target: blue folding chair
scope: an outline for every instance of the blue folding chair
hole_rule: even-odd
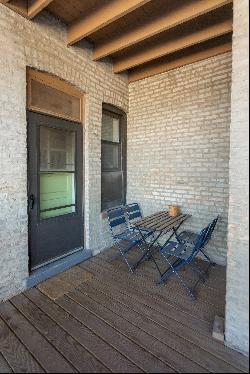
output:
[[[188,245],[194,245],[198,238],[199,234],[191,231],[184,231],[179,234],[176,234],[176,238],[178,242]],[[210,223],[209,228],[209,230],[206,237],[206,241],[204,242],[203,246],[200,250],[200,251],[212,267],[216,265],[204,251],[204,248],[212,238],[212,235],[219,219],[219,215]]]
[[[124,207],[119,207],[112,209],[108,210],[107,213],[110,231],[114,242],[118,249],[120,254],[125,261],[130,271],[133,272],[133,266],[129,262],[125,254],[134,247],[138,246],[144,254],[144,249],[142,243],[142,237],[139,232],[134,231],[129,229],[125,216]]]
[[[128,218],[128,219],[130,226],[133,226],[135,222],[141,219],[142,219],[142,215],[141,210],[138,203],[134,203],[126,205],[126,210]]]
[[[189,265],[193,268],[197,270],[197,268],[191,264],[193,260],[204,246],[207,241],[208,235],[209,235],[210,225],[209,225],[200,232],[197,237],[193,246],[188,245],[180,242],[169,241],[161,248],[160,252],[163,257],[168,265],[168,269],[162,274],[160,284],[164,283],[168,279],[173,275],[176,275],[181,284],[191,297],[192,299],[196,299],[194,292],[191,288],[190,289],[181,275],[180,275],[179,271],[185,267]],[[175,259],[174,263],[171,262],[171,258]],[[197,272],[200,272],[199,268]]]
[[[126,210],[129,226],[129,229],[133,231],[138,231],[138,230],[135,225],[137,221],[141,220],[143,218],[142,215],[140,207],[138,203],[132,203],[127,205],[126,206],[125,208]],[[145,234],[153,235],[153,231],[149,230],[143,230],[142,233]]]

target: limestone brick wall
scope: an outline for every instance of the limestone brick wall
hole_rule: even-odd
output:
[[[226,264],[227,236],[229,158],[231,75],[231,52],[172,71],[130,84],[129,90],[128,153],[128,200],[140,202],[144,214],[148,214],[157,210],[166,209],[169,204],[179,204],[183,212],[192,214],[192,218],[186,223],[186,227],[198,231],[216,216],[220,215],[220,221],[212,242],[208,249],[211,256],[215,261],[221,264]]]
[[[0,301],[24,290],[28,273],[27,188],[27,161],[26,136],[27,132],[26,109],[26,66],[30,66],[53,74],[73,84],[86,93],[85,134],[85,246],[96,253],[109,244],[110,240],[106,233],[105,223],[101,219],[100,215],[101,209],[101,160],[101,129],[102,103],[105,102],[116,106],[127,112],[128,108],[128,86],[126,77],[114,75],[110,63],[94,63],[91,58],[91,50],[87,48],[66,46],[66,27],[48,14],[44,12],[33,22],[28,21],[0,4],[0,154]]]

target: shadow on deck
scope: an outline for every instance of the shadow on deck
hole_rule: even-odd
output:
[[[229,373],[248,372],[248,359],[226,347],[221,343],[212,339],[211,335],[213,322],[215,315],[224,316],[225,296],[225,268],[218,266],[210,270],[210,277],[206,284],[199,283],[196,292],[199,299],[195,302],[191,301],[173,277],[166,285],[159,287],[155,285],[157,274],[151,262],[147,261],[133,274],[129,274],[122,259],[111,261],[115,253],[114,249],[110,249],[54,279],[48,283],[32,289],[0,305],[0,372],[132,372],[184,372],[188,373],[217,372]],[[194,281],[194,276],[187,269],[183,274],[188,281]],[[87,273],[86,277],[81,278],[81,273]]]

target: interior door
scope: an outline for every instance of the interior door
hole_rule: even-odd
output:
[[[28,112],[28,199],[29,221],[29,236],[30,268],[33,270],[64,256],[83,248],[83,145],[82,125],[69,121],[31,112]]]

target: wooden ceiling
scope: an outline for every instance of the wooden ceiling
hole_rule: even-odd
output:
[[[129,82],[132,82],[214,56],[231,50],[232,46],[233,11],[233,0],[98,0],[0,0],[4,4],[28,19],[35,19],[36,15],[45,9],[54,16],[66,24],[68,30],[66,43],[70,46],[75,45],[84,38],[93,44],[93,60],[97,61],[110,56],[113,61],[114,73],[128,72]]]

